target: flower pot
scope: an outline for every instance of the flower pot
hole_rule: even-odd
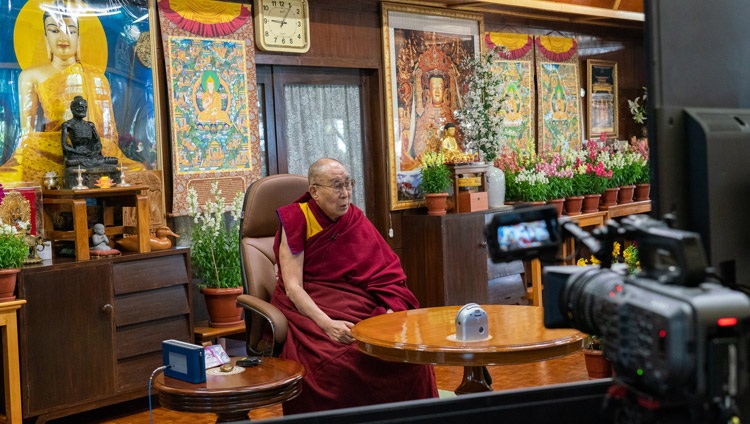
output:
[[[582,213],[587,213],[598,212],[598,207],[600,202],[601,194],[585,194],[584,197],[582,207]]]
[[[633,203],[633,196],[634,190],[636,186],[634,185],[628,185],[626,186],[621,186],[618,197],[618,203],[620,204]]]
[[[558,218],[562,215],[565,200],[564,198],[560,198],[558,199],[552,199],[547,201],[547,205],[548,204],[555,206],[557,213]]]
[[[645,201],[650,199],[650,182],[645,184],[636,184],[634,192],[634,201]]]
[[[17,276],[20,271],[20,268],[14,268],[10,269],[4,269],[0,270],[0,302],[11,301],[16,299],[15,292],[16,287],[17,283]]]
[[[428,215],[446,215],[448,193],[431,193],[425,195],[425,203],[427,210]]]
[[[231,327],[239,324],[243,322],[242,316],[243,308],[236,306],[236,298],[243,293],[243,287],[236,288],[201,288],[200,292],[204,295],[209,317],[209,325],[212,327]]]
[[[612,206],[616,205],[618,200],[618,194],[621,188],[617,187],[609,188],[604,191],[600,200],[600,205],[603,209],[607,209]]]
[[[581,214],[582,206],[582,202],[585,196],[570,196],[566,198],[564,204],[565,214],[569,216],[575,216]]]
[[[583,349],[586,367],[590,379],[607,378],[612,376],[612,370],[611,365],[604,355],[602,350]]]

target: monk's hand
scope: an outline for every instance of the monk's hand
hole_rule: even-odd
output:
[[[345,344],[349,344],[353,343],[355,339],[353,337],[351,333],[351,328],[355,325],[352,323],[347,321],[337,320],[332,320],[330,324],[324,328],[325,333],[333,340]]]

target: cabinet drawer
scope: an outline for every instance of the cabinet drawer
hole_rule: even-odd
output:
[[[123,328],[117,330],[116,345],[117,359],[120,360],[147,353],[161,352],[161,342],[170,339],[175,339],[188,342],[192,342],[192,335],[190,331],[189,315],[182,316]]]
[[[162,365],[162,356],[161,351],[118,362],[117,371],[118,376],[117,385],[117,389],[120,391],[135,389],[141,389],[145,391],[151,374],[154,370]]]
[[[161,289],[125,295],[116,296],[115,301],[115,325],[120,327],[155,320],[168,317],[190,313],[190,308],[186,284]]]
[[[135,261],[114,263],[114,291],[116,295],[187,283],[190,281],[184,254],[180,254]]]

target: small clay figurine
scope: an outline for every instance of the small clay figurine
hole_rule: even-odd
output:
[[[90,253],[95,256],[112,256],[119,255],[120,251],[109,246],[109,239],[105,233],[105,229],[104,224],[98,223],[93,226],[94,233],[91,237]]]

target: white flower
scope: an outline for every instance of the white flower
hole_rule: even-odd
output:
[[[495,69],[498,58],[497,49],[493,49],[476,57],[469,57],[462,65],[471,72],[467,80],[468,86],[468,91],[463,97],[463,106],[456,113],[456,117],[461,124],[461,131],[463,132],[467,148],[481,151],[487,160],[494,160],[499,154],[504,146],[502,106],[505,100],[503,93],[503,75]]]

